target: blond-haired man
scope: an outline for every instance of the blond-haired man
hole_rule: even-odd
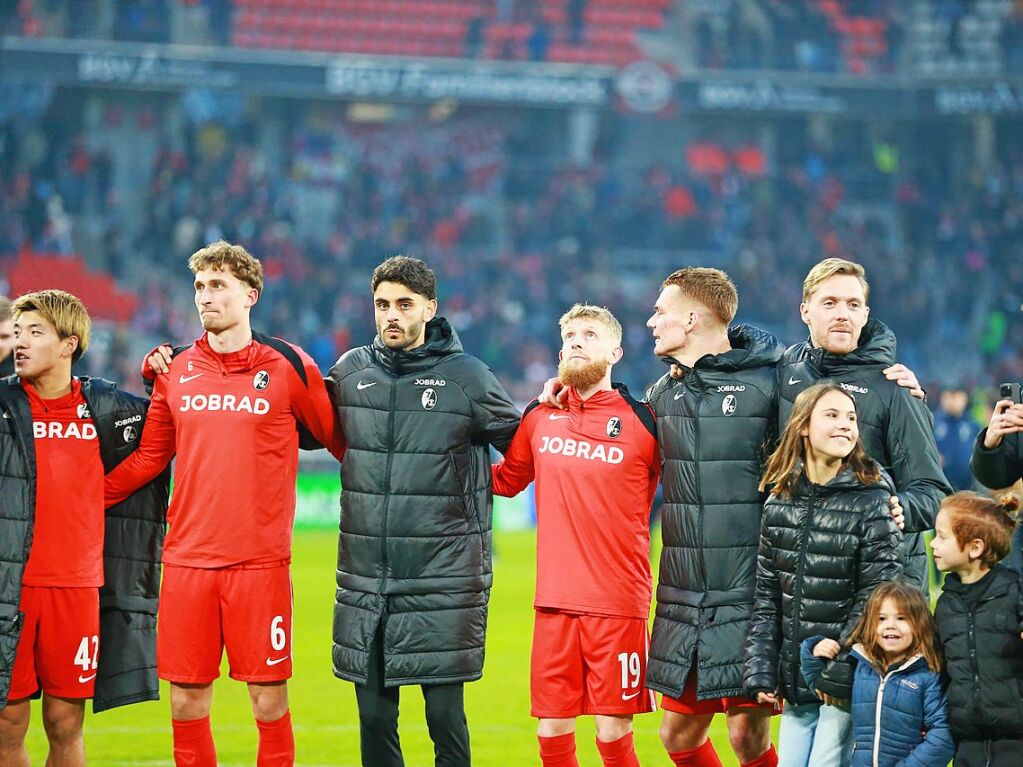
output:
[[[638,767],[632,739],[632,715],[655,710],[654,695],[645,685],[652,580],[649,562],[649,515],[660,467],[653,414],[647,406],[632,398],[623,385],[611,383],[611,369],[622,357],[620,324],[607,308],[577,304],[560,318],[562,345],[559,355],[559,379],[568,389],[567,410],[557,413],[530,403],[503,462],[492,467],[495,493],[513,497],[535,480],[537,513],[537,578],[531,672],[531,714],[539,719],[538,739],[544,767],[574,766],[576,717],[591,714],[595,716],[598,749],[605,766]]]
[[[188,265],[194,275],[195,303],[205,333],[190,346],[179,350],[155,384],[150,416],[138,452],[107,477],[107,502],[114,502],[164,467],[176,455],[174,493],[168,515],[170,529],[165,547],[157,656],[159,676],[170,681],[175,760],[179,764],[215,766],[216,756],[209,720],[213,684],[226,648],[232,678],[246,682],[259,734],[257,765],[286,765],[294,763],[294,741],[285,683],[292,673],[290,556],[294,515],[299,423],[340,458],[344,449],[321,374],[310,357],[294,345],[252,331],[249,314],[263,290],[263,266],[243,248],[220,240],[192,254]]]
[[[855,397],[861,437],[868,453],[890,473],[895,483],[904,524],[907,551],[906,578],[926,590],[928,579],[923,533],[932,529],[940,500],[953,491],[944,476],[933,430],[933,417],[925,404],[904,388],[887,379],[883,371],[895,362],[896,338],[884,323],[869,317],[869,288],[862,265],[849,261],[830,257],[813,266],[804,280],[800,316],[809,329],[809,339],[788,348],[779,367],[780,424],[786,423],[797,394],[822,379],[834,380]]]
[[[648,391],[648,400],[656,416],[663,463],[662,549],[647,684],[664,694],[661,738],[674,764],[704,767],[721,764],[708,736],[713,716],[725,713],[732,747],[743,767],[774,767],[778,759],[771,744],[769,723],[775,707],[755,703],[744,695],[742,674],[743,650],[753,602],[762,501],[758,486],[767,449],[776,437],[776,366],[783,349],[775,337],[750,325],[731,325],[738,308],[738,293],[728,275],[715,268],[678,269],[664,281],[648,324],[654,336],[655,354],[681,368],[681,378],[667,373]]]
[[[119,390],[107,380],[73,377],[71,367],[88,349],[91,323],[84,306],[73,295],[53,289],[19,296],[11,310],[16,375],[0,380],[0,504],[4,516],[0,542],[0,735],[0,764],[20,766],[29,764],[23,741],[29,724],[29,698],[42,692],[42,716],[49,743],[48,764],[79,765],[86,763],[82,730],[86,698],[94,698],[94,711],[159,697],[155,672],[155,615],[160,575],[159,558],[168,488],[163,475],[104,515],[103,475],[137,446],[148,402]]]

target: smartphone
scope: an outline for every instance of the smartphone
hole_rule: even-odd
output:
[[[1005,400],[1006,399],[1010,400],[1015,403],[1023,403],[1023,399],[1021,399],[1021,387],[1020,383],[1001,383],[1000,388],[999,399]]]

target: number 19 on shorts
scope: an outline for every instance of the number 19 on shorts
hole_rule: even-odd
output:
[[[634,652],[631,653],[623,652],[618,654],[617,658],[621,668],[621,684],[623,692],[623,700],[633,695],[626,696],[625,692],[631,690],[635,690],[637,695],[641,677],[641,662],[638,653]]]

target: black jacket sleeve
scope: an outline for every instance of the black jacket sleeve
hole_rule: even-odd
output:
[[[991,449],[986,449],[983,443],[986,432],[986,428],[980,432],[975,442],[971,461],[971,465],[974,475],[979,482],[988,488],[997,489],[1008,488],[1023,476],[1023,442],[1020,438],[1021,434],[1010,434],[1005,436],[999,445]]]
[[[474,442],[481,444],[490,444],[503,454],[508,450],[520,420],[520,413],[503,387],[488,367],[478,360],[473,360],[474,366],[469,371],[463,386],[470,399],[473,414]]]
[[[857,591],[855,601],[844,623],[839,641],[844,644],[848,639],[860,617],[871,592],[882,582],[900,578],[902,571],[902,534],[892,519],[886,499],[879,496],[878,502],[872,510],[863,515],[859,530],[860,544],[857,566]]]
[[[767,525],[766,510],[761,527],[760,543],[757,558],[757,571],[753,610],[746,642],[743,675],[743,687],[747,695],[754,698],[758,692],[775,692],[778,686],[778,669],[781,635],[781,591],[778,576],[773,564],[774,560],[773,549]]]
[[[905,533],[917,533],[932,530],[940,501],[953,491],[941,469],[941,460],[934,437],[933,417],[925,404],[912,396],[906,389],[895,387],[889,413],[889,422],[885,437],[887,450],[891,463],[891,472],[905,516]]]

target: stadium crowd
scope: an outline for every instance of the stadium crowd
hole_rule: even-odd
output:
[[[627,329],[622,377],[636,389],[657,375],[642,353],[656,275],[688,259],[730,264],[743,295],[739,319],[759,323],[792,342],[806,333],[797,314],[800,274],[822,256],[853,258],[886,278],[874,281],[870,304],[900,337],[899,357],[931,385],[979,385],[979,372],[1007,381],[1023,372],[1019,308],[1023,295],[1020,229],[1023,225],[1023,155],[1011,146],[990,166],[950,180],[909,156],[891,165],[886,146],[863,158],[854,149],[825,151],[805,142],[768,163],[758,148],[695,140],[681,167],[618,168],[611,159],[580,166],[535,157],[520,132],[481,117],[420,130],[404,127],[352,130],[311,118],[297,123],[288,140],[281,171],[272,171],[246,122],[233,129],[217,123],[201,124],[181,146],[164,145],[152,156],[142,220],[130,239],[108,149],[91,149],[82,134],[5,126],[0,165],[0,250],[11,255],[26,247],[41,252],[72,252],[75,223],[86,216],[99,235],[107,265],[117,277],[135,280],[143,298],[134,327],[153,340],[185,338],[191,312],[178,284],[167,278],[190,252],[219,236],[246,244],[266,262],[268,288],[255,320],[270,332],[296,338],[324,368],[365,335],[363,282],[380,254],[406,252],[426,257],[443,278],[441,300],[467,343],[503,378],[516,400],[526,401],[552,370],[547,343],[557,313],[579,296],[615,308]],[[949,361],[944,350],[954,346],[980,352]]]

